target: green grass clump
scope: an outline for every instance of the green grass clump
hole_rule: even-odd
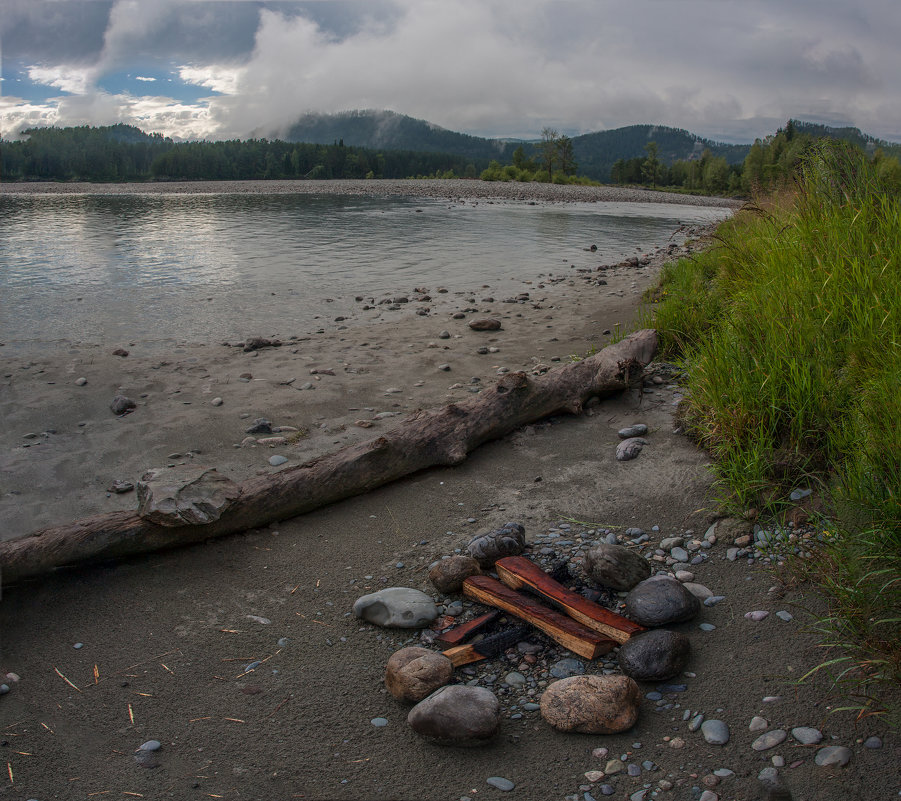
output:
[[[804,569],[829,600],[830,612],[820,625],[830,633],[826,644],[842,646],[844,656],[823,664],[841,665],[841,680],[861,682],[865,687],[901,683],[901,420],[901,198],[863,154],[835,142],[818,147],[803,161],[794,190],[748,207],[718,229],[713,248],[666,268],[653,298],[664,354],[683,361],[690,379],[683,419],[702,445],[712,453],[727,503],[778,510],[792,487],[802,483],[817,486],[828,503],[831,531]],[[871,701],[859,707],[873,713]]]

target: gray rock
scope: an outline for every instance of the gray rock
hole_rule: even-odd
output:
[[[785,622],[789,622],[793,620],[793,616],[788,612],[784,610],[780,610],[775,613],[777,617]]]
[[[717,745],[724,745],[728,743],[730,738],[730,733],[728,725],[724,721],[713,719],[708,719],[703,722],[701,726],[701,733],[707,743]]]
[[[419,590],[400,587],[391,587],[361,597],[353,604],[353,612],[355,616],[380,626],[403,628],[420,628],[426,626],[437,618],[439,613],[437,607],[429,596]]]
[[[628,591],[651,575],[650,563],[635,551],[624,546],[605,543],[594,544],[585,552],[585,569],[589,578],[597,583],[618,591]]]
[[[823,767],[828,766],[834,766],[843,767],[849,763],[852,757],[852,752],[849,748],[842,746],[828,746],[818,750],[815,759],[815,763],[819,766]]]
[[[110,408],[113,413],[117,415],[123,415],[135,409],[136,405],[135,401],[123,395],[116,395],[110,403]]]
[[[470,576],[482,574],[478,561],[469,556],[455,555],[438,561],[429,573],[429,578],[437,590],[442,594],[455,593],[461,590],[463,581]]]
[[[211,405],[216,407],[224,405],[223,404],[223,399],[220,397],[214,397],[210,402]]]
[[[698,731],[701,727],[705,719],[704,713],[699,713],[693,717],[689,723],[688,728],[690,732],[694,732]]]
[[[662,681],[678,675],[684,668],[690,656],[690,642],[688,637],[681,633],[663,629],[658,629],[633,636],[620,647],[617,659],[622,671],[627,675],[639,681]]]
[[[515,788],[515,784],[511,780],[501,777],[490,777],[486,780],[486,784],[506,793],[507,792],[513,790]]]
[[[585,666],[583,662],[579,660],[571,658],[564,658],[553,664],[550,669],[550,674],[556,678],[566,678],[577,675],[583,675],[585,672]]]
[[[379,728],[385,727],[389,725],[389,720],[383,717],[377,717],[370,720],[372,726]]]
[[[505,684],[511,687],[519,687],[525,685],[527,681],[525,677],[520,673],[516,671],[511,671],[505,675],[504,680]]]
[[[149,740],[139,746],[139,750],[144,751],[158,751],[162,747],[160,741],[156,740]]]
[[[675,547],[671,549],[670,556],[677,562],[681,563],[685,563],[689,561],[689,554],[684,548],[680,547]]]
[[[267,460],[269,464],[274,467],[281,466],[289,461],[286,457],[282,455],[277,454],[272,456]]]
[[[488,740],[497,733],[500,723],[500,704],[495,694],[485,688],[460,685],[448,685],[437,690],[414,707],[408,715],[407,722],[417,734],[444,742],[463,742]]]
[[[697,615],[701,607],[700,601],[679,582],[672,578],[658,579],[652,578],[641,582],[631,590],[625,599],[625,612],[626,616],[643,626],[654,627],[690,620]]]
[[[186,525],[204,525],[218,520],[241,494],[241,489],[235,482],[211,468],[193,465],[180,465],[173,468],[156,469],[145,473],[137,484],[138,514],[144,519],[162,526],[175,527]]]
[[[784,742],[788,735],[784,730],[776,729],[765,733],[756,738],[750,747],[756,751],[762,751],[770,749],[779,745]]]
[[[83,386],[87,384],[88,383],[86,378],[84,377],[78,377],[80,378],[76,379],[75,384],[79,386]]]
[[[466,548],[467,553],[478,562],[483,569],[490,568],[500,558],[522,554],[525,546],[525,530],[522,525],[512,522],[508,522],[500,529],[478,534],[470,541]]]
[[[384,680],[387,689],[396,700],[417,703],[453,679],[454,667],[450,659],[442,654],[420,647],[406,647],[394,653],[390,658],[387,665]]]
[[[617,432],[619,437],[624,440],[645,435],[648,431],[648,426],[640,423],[631,425],[622,429]]]
[[[647,441],[640,437],[634,437],[621,441],[616,449],[616,459],[619,461],[628,461],[636,458],[640,453]]]
[[[118,494],[123,494],[131,491],[135,489],[135,484],[127,480],[117,479],[107,488],[107,492],[112,492]]]
[[[822,740],[823,734],[818,730],[811,727],[796,727],[791,730],[792,737],[803,745],[816,745]]]
[[[668,537],[661,540],[659,546],[662,550],[669,551],[676,547],[681,547],[685,541],[683,537]]]
[[[625,731],[633,726],[639,717],[640,691],[636,682],[627,676],[613,675],[586,675],[562,679],[551,684],[542,695],[540,701],[541,715],[552,727],[560,731],[593,734],[611,734]]]
[[[245,433],[250,434],[272,434],[272,424],[267,418],[256,418],[251,426],[245,429]]]
[[[865,748],[872,749],[879,749],[883,747],[883,742],[881,738],[875,735],[869,737],[865,740],[863,744]]]
[[[792,795],[787,786],[775,767],[768,767],[761,770],[757,777],[764,794],[762,801],[792,801]]]
[[[684,582],[682,586],[700,600],[705,601],[709,598],[713,597],[713,594],[711,590],[705,586],[694,582]]]
[[[763,731],[767,729],[768,724],[767,720],[759,716],[754,716],[751,721],[749,725],[749,731],[754,732]]]

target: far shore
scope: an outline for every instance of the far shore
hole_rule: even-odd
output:
[[[356,180],[299,180],[199,181],[122,183],[60,182],[28,182],[0,183],[0,195],[115,194],[331,194],[510,200],[556,202],[636,202],[736,208],[743,205],[743,201],[731,198],[682,194],[644,189],[607,186],[562,185],[546,183],[493,182],[462,179],[360,179]]]

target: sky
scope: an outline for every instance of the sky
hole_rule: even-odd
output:
[[[901,143],[901,0],[108,0],[0,0],[0,135],[10,139],[25,127],[125,123],[178,139],[227,139],[283,135],[302,114],[385,108],[456,131],[491,137],[537,138],[546,126],[572,136],[639,123],[680,127],[715,141],[750,142],[773,132],[791,118],[838,126],[851,125],[882,139]]]

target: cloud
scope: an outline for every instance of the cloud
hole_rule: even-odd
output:
[[[154,77],[147,77],[138,75],[135,76],[135,80],[143,82],[154,82],[158,79]]]
[[[224,138],[282,134],[301,114],[366,108],[393,109],[453,129],[484,135],[535,136],[546,124],[572,134],[642,122],[671,125],[723,140],[744,141],[771,132],[791,116],[848,121],[885,138],[901,130],[901,91],[895,77],[901,73],[901,19],[894,0],[865,0],[852,4],[837,0],[763,0],[744,4],[689,0],[354,0],[306,2],[179,0],[72,0],[68,2],[12,1],[14,22],[1,23],[4,47],[10,30],[19,36],[13,48],[20,56],[34,46],[31,79],[84,98],[80,105],[53,99],[57,115],[120,103],[120,117],[139,113],[127,94],[106,95],[95,86],[108,73],[156,75],[174,70],[180,82],[210,90],[213,96],[141,108],[141,124],[176,130],[179,118],[187,120],[185,130]],[[93,43],[71,57],[63,34],[66,20]],[[49,33],[41,29],[34,6],[50,15]],[[50,35],[60,37],[60,58],[51,59]],[[102,20],[102,31],[88,32],[87,22]]]

